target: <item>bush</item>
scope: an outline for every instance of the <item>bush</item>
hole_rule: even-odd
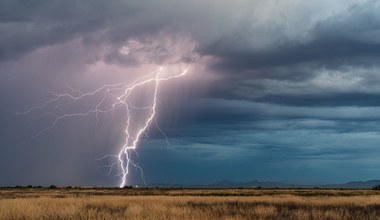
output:
[[[376,185],[371,189],[376,190],[380,190],[380,185]]]
[[[54,189],[58,187],[54,185],[49,185],[51,186],[48,188]]]

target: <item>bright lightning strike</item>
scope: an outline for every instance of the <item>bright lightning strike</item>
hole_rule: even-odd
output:
[[[124,94],[118,97],[119,102],[113,104],[122,104],[126,106],[127,122],[125,131],[126,137],[125,144],[122,146],[118,156],[119,165],[122,170],[122,177],[120,187],[126,186],[127,177],[129,170],[129,166],[132,165],[136,166],[131,159],[130,156],[131,151],[135,150],[140,140],[142,134],[146,131],[153,120],[156,114],[157,98],[160,82],[184,76],[188,71],[188,69],[186,69],[179,74],[173,76],[165,77],[163,73],[164,68],[162,66],[154,75],[152,78],[141,81],[131,85],[130,87],[126,88]],[[140,128],[135,136],[133,136],[129,133],[131,124],[130,122],[131,118],[129,112],[130,107],[127,102],[129,94],[137,87],[147,83],[153,83],[154,85],[153,102],[151,108],[150,115],[142,128]]]
[[[24,112],[16,113],[19,114],[27,114],[39,110],[43,110],[54,104],[56,111],[52,111],[45,114],[53,117],[51,125],[41,130],[36,136],[40,135],[56,126],[58,122],[67,118],[88,116],[94,114],[98,123],[99,120],[99,114],[114,111],[118,109],[122,109],[126,116],[125,129],[125,139],[117,155],[108,155],[117,158],[117,162],[110,166],[118,165],[120,169],[120,187],[127,185],[128,176],[131,166],[138,168],[141,172],[143,180],[143,174],[142,170],[132,159],[132,153],[136,153],[136,149],[152,123],[155,119],[157,111],[158,96],[159,88],[162,82],[171,80],[182,77],[188,73],[190,67],[187,67],[174,74],[169,72],[163,65],[155,71],[139,78],[130,84],[126,83],[108,84],[99,88],[94,91],[85,93],[79,90],[72,89],[71,87],[67,86],[70,91],[62,94],[51,92],[54,97],[42,104],[34,107]],[[151,95],[151,104],[143,107],[137,107],[131,104],[131,96],[136,90],[143,87],[149,87],[153,91]],[[66,114],[63,107],[80,103],[88,103],[89,99],[97,97],[97,101],[86,111]],[[134,110],[149,111],[147,117],[139,124],[135,123],[136,120],[131,113],[132,109]],[[107,104],[110,99],[111,104]]]

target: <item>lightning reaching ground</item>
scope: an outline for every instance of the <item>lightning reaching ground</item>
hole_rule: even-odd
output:
[[[157,98],[160,82],[184,76],[188,72],[188,68],[184,70],[177,75],[171,76],[165,76],[162,66],[152,77],[141,81],[142,82],[136,82],[130,86],[125,89],[125,93],[118,97],[117,98],[118,102],[113,104],[114,106],[120,104],[125,106],[127,116],[126,131],[125,129],[126,137],[125,142],[120,151],[118,155],[118,159],[120,167],[122,171],[122,177],[120,187],[126,186],[127,177],[129,170],[129,166],[132,165],[136,166],[130,156],[131,151],[136,150],[138,144],[141,138],[141,135],[146,131],[153,120],[156,114]],[[130,134],[131,121],[131,117],[129,113],[129,106],[127,101],[130,94],[134,89],[148,83],[153,83],[154,88],[153,97],[153,102],[150,108],[150,114],[142,128],[140,128],[134,136]]]
[[[99,120],[99,114],[103,113],[107,113],[121,109],[123,113],[126,117],[123,143],[120,147],[117,155],[106,155],[116,158],[116,162],[109,167],[113,168],[116,164],[119,168],[120,182],[120,187],[127,185],[128,177],[131,166],[138,168],[144,181],[142,169],[133,161],[132,154],[136,152],[137,147],[155,119],[157,112],[157,108],[159,89],[162,82],[176,79],[185,76],[189,71],[190,65],[181,64],[177,71],[168,71],[167,67],[161,66],[156,70],[137,79],[131,83],[126,83],[106,84],[95,90],[90,92],[83,92],[67,86],[68,90],[66,93],[59,94],[52,92],[53,98],[37,106],[33,107],[28,110],[16,114],[27,114],[35,111],[48,109],[53,106],[53,110],[43,114],[46,116],[52,117],[51,124],[40,131],[36,136],[38,136],[47,131],[54,128],[61,120],[74,117],[82,117],[94,115],[98,124]],[[148,99],[149,105],[141,106],[135,106],[132,101],[136,99],[136,94],[142,89],[148,92]],[[65,113],[65,107],[75,105],[86,104],[91,103],[93,99],[97,100],[86,111],[78,112]],[[136,117],[135,111],[141,112],[140,117]],[[157,129],[162,132],[160,128]]]

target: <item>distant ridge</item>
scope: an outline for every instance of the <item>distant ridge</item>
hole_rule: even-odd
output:
[[[311,185],[280,183],[281,182],[260,181],[256,180],[245,182],[239,182],[224,180],[219,181],[209,184],[200,185],[195,184],[191,185],[181,184],[171,184],[159,183],[149,184],[149,187],[172,187],[195,188],[259,188],[257,187],[266,188],[316,188],[314,187],[323,188],[332,188],[353,189],[370,189],[375,186],[380,184],[380,180],[357,181],[353,181],[345,183],[339,184],[314,184],[316,185],[310,184]]]
[[[342,184],[335,184],[323,185],[320,187],[329,188],[339,188],[356,189],[364,189],[371,188],[377,185],[380,185],[380,180],[370,180],[366,181],[354,181]]]

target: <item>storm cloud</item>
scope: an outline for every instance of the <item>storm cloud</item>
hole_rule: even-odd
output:
[[[163,89],[158,123],[170,139],[171,147],[167,148],[163,135],[153,125],[149,138],[142,143],[139,153],[139,165],[144,168],[147,182],[202,183],[224,179],[239,180],[259,179],[292,182],[333,182],[380,178],[376,168],[380,165],[376,158],[379,154],[380,90],[380,2],[374,0],[326,1],[277,0],[261,1],[257,0],[187,1],[163,0],[159,1],[99,0],[51,0],[2,0],[0,7],[0,185],[25,184],[69,184],[114,185],[115,177],[106,176],[108,170],[101,167],[110,162],[94,160],[115,150],[121,139],[120,124],[115,116],[104,116],[103,124],[96,128],[93,118],[69,120],[61,123],[47,134],[37,138],[31,137],[45,126],[46,120],[37,115],[18,117],[15,113],[40,103],[50,97],[48,91],[66,91],[67,85],[86,91],[106,83],[133,78],[145,70],[146,65],[158,65],[182,61],[195,65],[190,82],[180,81]],[[136,170],[135,181],[140,184]]]

